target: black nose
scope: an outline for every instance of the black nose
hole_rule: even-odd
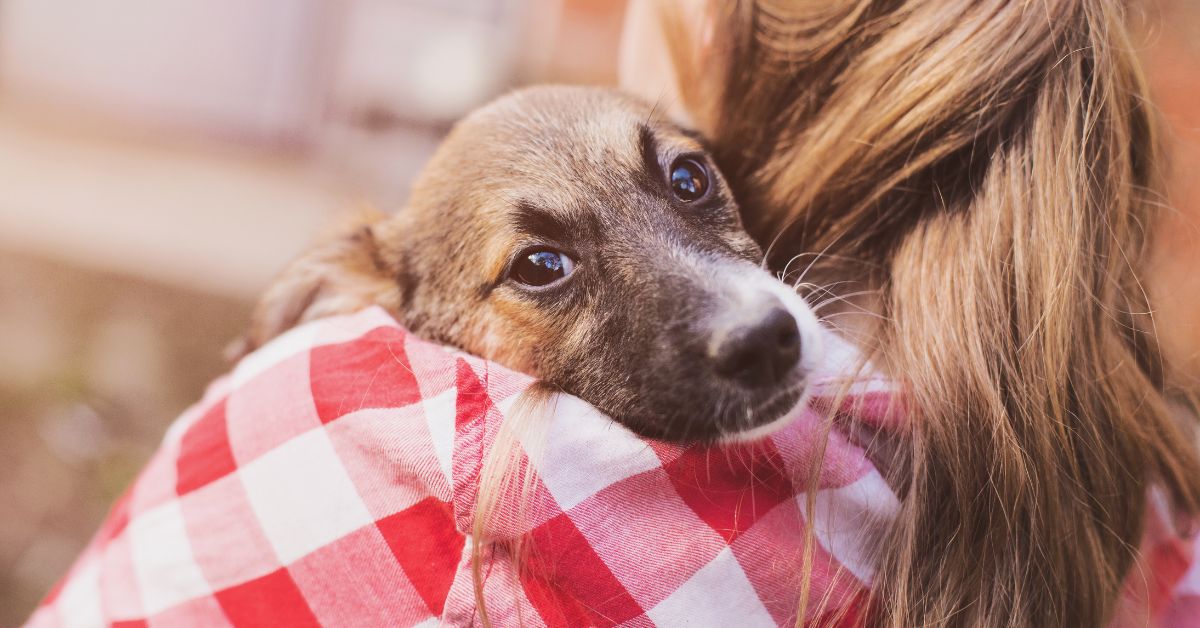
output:
[[[798,327],[794,317],[781,306],[774,306],[756,322],[736,327],[727,332],[712,352],[713,368],[719,376],[750,387],[762,387],[778,384],[789,374],[799,360],[802,348]]]

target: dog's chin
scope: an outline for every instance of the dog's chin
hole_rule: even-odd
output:
[[[808,402],[808,387],[803,378],[798,376],[795,382],[772,392],[757,400],[742,398],[736,400],[711,398],[684,407],[676,406],[669,410],[646,408],[641,417],[612,415],[621,423],[641,437],[671,442],[684,445],[696,444],[744,443],[761,439],[785,427],[801,415]],[[713,407],[733,408],[720,416],[713,416]]]
[[[720,443],[746,443],[760,440],[788,426],[802,414],[809,401],[808,386],[801,383],[771,398],[755,407],[747,415],[751,418],[744,425],[722,431],[715,440]]]

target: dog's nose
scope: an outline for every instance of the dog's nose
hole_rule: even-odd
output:
[[[753,322],[736,325],[720,334],[720,340],[711,345],[710,356],[714,370],[722,378],[734,381],[748,387],[763,387],[779,384],[792,370],[800,358],[802,346],[798,326],[794,317],[780,304],[770,307],[763,315]]]

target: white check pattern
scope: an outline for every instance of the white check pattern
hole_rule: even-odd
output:
[[[30,626],[479,625],[469,543],[480,468],[517,396],[531,384],[530,378],[412,337],[379,308],[321,321],[291,331],[247,358],[170,428],[162,446],[73,567],[30,619]],[[861,449],[836,431],[829,435],[819,393],[792,424],[759,443],[687,448],[638,438],[575,398],[558,398],[536,460],[518,451],[518,468],[536,473],[529,511],[502,508],[488,528],[499,543],[484,548],[483,597],[493,625],[770,626],[794,624],[804,537],[810,529],[818,541],[811,574],[814,596],[805,623],[859,625],[868,616],[873,562],[864,548],[884,534],[900,503]],[[860,381],[854,411],[883,428],[903,423],[887,412],[893,393],[885,379]],[[1175,580],[1183,602],[1156,610],[1156,617],[1184,613],[1194,600],[1200,578],[1184,569]],[[853,352],[830,336],[832,371],[857,361]],[[519,572],[503,540],[526,539]],[[824,449],[818,477],[810,477],[813,459]],[[807,490],[816,487],[811,513]]]

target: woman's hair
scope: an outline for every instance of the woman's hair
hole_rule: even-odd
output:
[[[1169,405],[1150,304],[1139,278],[1159,208],[1155,124],[1128,34],[1123,4],[1114,0],[718,0],[710,8],[713,40],[704,53],[685,38],[680,15],[666,15],[682,94],[743,204],[746,227],[764,244],[777,271],[798,254],[816,254],[809,277],[843,298],[868,286],[882,317],[866,351],[903,385],[911,424],[910,451],[888,472],[904,503],[873,582],[872,618],[880,625],[1102,625],[1110,618],[1138,547],[1149,489],[1161,485],[1181,517],[1195,515],[1200,504],[1200,469],[1190,428]]]
[[[509,584],[518,584],[528,552],[533,551],[527,546],[524,528],[531,521],[536,473],[531,463],[541,457],[549,425],[548,419],[555,413],[555,388],[543,382],[535,382],[520,394],[498,429],[481,463],[470,533],[472,580],[475,602],[481,624],[486,628],[493,626],[485,596],[486,572],[498,553],[503,554],[511,567],[503,576],[514,579]],[[523,626],[522,607],[518,602],[515,606],[518,621]],[[507,520],[501,520],[502,515],[507,515]]]

